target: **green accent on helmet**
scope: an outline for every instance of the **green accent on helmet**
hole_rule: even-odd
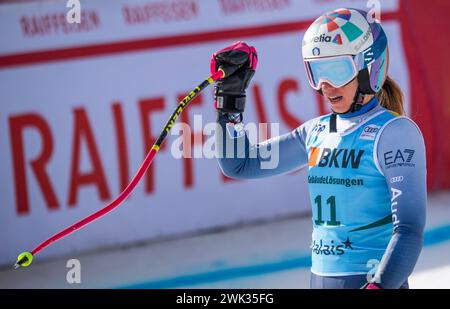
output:
[[[379,70],[383,70],[383,72],[379,72],[378,74],[378,78],[375,91],[379,91],[381,89],[383,81],[385,74],[384,74],[387,68],[386,61],[386,50],[384,50],[381,56],[381,62]]]
[[[354,41],[356,39],[361,35],[363,34],[363,30],[362,32],[361,29],[354,24],[350,22],[348,22],[346,23],[340,27],[343,31],[346,36],[350,42]]]

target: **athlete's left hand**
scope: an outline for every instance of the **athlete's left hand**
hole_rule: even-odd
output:
[[[257,52],[255,48],[242,41],[240,41],[228,46],[213,54],[211,60],[210,67],[212,76],[220,69],[224,72],[224,77],[216,82],[214,94],[215,96],[215,107],[220,111],[227,113],[240,113],[244,112],[246,95],[246,90],[255,72],[258,60],[257,56]]]

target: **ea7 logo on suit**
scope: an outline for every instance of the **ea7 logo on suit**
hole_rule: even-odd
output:
[[[322,167],[345,168],[351,167],[351,168],[355,169],[359,168],[359,166],[364,150],[348,149],[342,149],[334,148],[336,149],[325,148],[311,147],[310,152],[309,162],[309,166]]]
[[[394,151],[389,151],[384,153],[384,161],[386,168],[401,166],[414,167],[415,165],[416,164],[410,162],[412,161],[415,151],[416,150],[410,149],[398,149]]]

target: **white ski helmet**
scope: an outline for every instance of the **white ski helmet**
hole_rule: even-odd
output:
[[[359,84],[357,95],[374,94],[380,90],[386,78],[388,67],[388,53],[387,38],[379,22],[369,17],[367,12],[356,9],[341,8],[325,14],[316,19],[307,30],[304,36],[302,44],[302,54],[310,85],[316,90],[321,92],[320,87],[321,82],[325,81],[336,87],[342,87],[357,77]]]

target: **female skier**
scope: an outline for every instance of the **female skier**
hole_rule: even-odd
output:
[[[215,85],[215,100],[218,128],[224,134],[216,134],[218,162],[224,174],[230,177],[244,179],[267,177],[305,167],[309,169],[308,181],[313,224],[312,244],[311,288],[408,288],[408,277],[412,272],[421,251],[426,212],[426,162],[424,141],[420,130],[412,120],[404,116],[403,95],[397,84],[388,75],[388,45],[386,35],[378,21],[371,21],[366,12],[354,9],[339,9],[317,18],[306,31],[302,45],[303,58],[310,86],[328,100],[332,113],[307,121],[291,132],[251,146],[241,123],[245,105],[245,91],[256,70],[257,56],[256,49],[240,41],[213,54],[211,61],[211,74],[222,69],[227,75]],[[262,163],[268,159],[262,155],[264,150],[278,148],[278,166],[265,169]],[[227,154],[227,145],[233,145],[231,156]]]

